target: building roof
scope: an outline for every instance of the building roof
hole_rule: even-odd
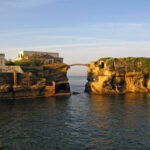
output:
[[[39,51],[33,51],[23,50],[18,53],[22,52],[33,53],[41,53],[54,54],[60,54],[57,52],[51,52]]]

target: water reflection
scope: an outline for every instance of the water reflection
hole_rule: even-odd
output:
[[[130,149],[145,150],[150,149],[149,141],[150,137],[150,95],[132,94],[118,96],[112,95],[105,96],[101,95],[89,95],[83,92],[85,87],[81,87],[82,90],[79,95],[73,95],[70,97],[57,97],[45,98],[11,101],[0,101],[0,149],[13,150],[11,149],[20,150],[24,149],[27,150],[47,150],[49,149],[74,150],[95,149],[93,150]],[[76,92],[81,82],[76,82],[77,78],[75,78],[75,83],[73,87]]]
[[[68,98],[66,97],[60,98],[62,97],[56,98],[58,97],[54,98],[40,99],[20,100],[12,102],[1,102],[0,105],[0,132],[2,136],[1,137],[1,144],[2,148],[7,149],[34,149],[32,150],[37,149],[35,150],[42,149],[46,149],[57,146],[57,143],[54,141],[58,141],[65,135],[62,135],[63,129],[65,126],[65,121],[68,102]]]
[[[90,124],[91,122],[91,126],[95,126],[96,129],[97,127],[97,132],[95,132],[95,138],[92,139],[100,146],[107,148],[106,147],[111,144],[111,148],[116,148],[116,147],[120,148],[124,146],[125,144],[127,149],[133,149],[133,147],[141,149],[143,149],[143,145],[147,147],[149,147],[149,143],[150,133],[149,128],[150,130],[150,122],[149,105],[150,99],[146,95],[138,94],[127,94],[129,95],[115,96],[109,96],[91,95],[91,112],[88,117]],[[119,141],[119,146],[118,144]]]

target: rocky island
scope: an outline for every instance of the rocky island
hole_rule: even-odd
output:
[[[0,99],[14,99],[27,98],[46,97],[60,95],[70,95],[70,89],[67,76],[67,71],[68,67],[67,65],[63,63],[63,59],[59,57],[58,53],[51,53],[22,51],[18,54],[19,58],[14,61],[8,60],[10,61],[5,61],[5,55],[3,54],[0,55],[0,63],[1,61],[0,68]]]
[[[61,95],[70,95],[70,88],[67,76],[67,72],[70,66],[79,65],[83,65],[88,67],[87,83],[85,87],[85,91],[92,94],[115,94],[138,93],[150,93],[150,58],[139,57],[117,58],[102,58],[94,62],[94,61],[89,64],[79,64],[67,65],[63,63],[63,58],[60,58],[58,53],[39,52],[33,51],[20,51],[17,59],[13,61],[5,61],[5,54],[0,54],[0,99],[13,99],[28,98],[45,97]]]
[[[88,83],[86,84],[86,88],[85,90],[90,93],[97,94],[116,94],[137,93],[149,93],[150,91],[150,58],[136,57],[138,58],[133,57],[130,57],[126,58],[102,58],[97,61],[91,63],[88,68],[88,75],[87,80],[88,78]]]

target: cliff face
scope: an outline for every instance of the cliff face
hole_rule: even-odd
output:
[[[50,64],[52,65],[48,65],[36,67],[27,67],[23,66],[21,67],[24,73],[0,73],[0,99],[9,99],[28,98],[40,97],[55,96],[56,94],[63,93],[70,93],[70,89],[67,76],[66,74],[67,72],[67,66],[63,64]]]
[[[149,68],[150,62],[149,64],[150,59],[148,58],[122,58],[118,59],[110,58],[105,58],[95,62],[91,62],[91,63],[88,69],[88,82],[86,85],[86,91],[90,93],[99,94],[123,94],[132,92],[133,93],[146,93],[150,92],[150,77]]]

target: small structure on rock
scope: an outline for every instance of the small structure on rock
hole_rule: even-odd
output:
[[[4,66],[5,64],[5,54],[0,54],[0,66]]]
[[[6,66],[5,63],[5,54],[0,54],[0,73],[15,73],[13,72],[20,73],[24,73],[20,66]]]
[[[32,51],[21,51],[18,53],[18,57],[15,61],[26,60],[28,60],[34,57],[41,59],[45,60],[44,61],[44,64],[50,64],[59,63],[63,63],[63,58],[59,57],[59,53],[46,52]]]
[[[150,58],[138,57],[128,57],[126,58],[102,58],[95,62],[91,62],[88,69],[88,82],[86,85],[86,91],[91,93],[100,94],[116,94],[137,93],[150,93]]]

